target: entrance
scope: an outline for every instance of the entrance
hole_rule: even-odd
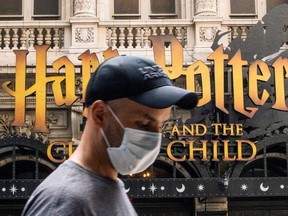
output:
[[[27,200],[1,200],[0,209],[0,216],[20,216],[24,207],[25,204]]]
[[[170,198],[160,198],[162,199],[156,198],[150,199],[146,198],[148,199],[133,199],[132,202],[139,216],[194,216],[195,214],[195,203],[194,198],[185,199],[183,198],[176,198],[178,199]]]
[[[27,200],[26,192],[29,193],[33,191],[35,186],[34,181],[39,183],[41,179],[45,179],[56,167],[56,165],[50,162],[45,155],[45,150],[46,146],[40,141],[22,136],[8,136],[0,139],[0,182],[1,186],[0,190],[0,216],[20,216],[25,204]],[[33,184],[25,184],[30,181]]]
[[[243,199],[237,198],[229,199],[228,204],[229,216],[283,216],[287,216],[288,214],[288,197],[268,197],[264,198],[244,198],[246,199],[242,198]]]

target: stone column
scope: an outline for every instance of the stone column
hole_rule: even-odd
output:
[[[194,0],[195,12],[194,17],[195,35],[194,58],[199,59],[205,60],[211,52],[211,46],[215,38],[217,31],[221,29],[222,17],[218,16],[218,6],[217,4],[222,1],[212,0]]]
[[[213,16],[217,15],[217,0],[195,0],[195,16]]]
[[[96,0],[74,0],[73,5],[74,12],[73,15],[77,17],[95,17],[96,15]]]
[[[98,43],[99,34],[98,29],[99,19],[96,15],[96,0],[73,0],[73,17],[70,18],[70,21],[72,29],[71,35],[72,35],[70,48],[69,52],[79,52],[80,49],[97,49]]]

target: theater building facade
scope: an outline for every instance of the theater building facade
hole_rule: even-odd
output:
[[[163,126],[162,150],[153,165],[138,175],[122,176],[128,194],[139,215],[248,215],[288,215],[288,115],[287,98],[288,92],[287,25],[288,7],[285,0],[144,0],[1,0],[0,16],[0,216],[19,215],[32,192],[46,177],[72,154],[78,144],[85,125],[85,90],[91,74],[104,60],[116,55],[136,55],[151,58],[160,64],[175,85],[197,92],[200,100],[196,109],[186,111],[173,106],[171,117]]]

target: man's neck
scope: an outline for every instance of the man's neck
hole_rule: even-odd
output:
[[[84,168],[95,173],[96,174],[103,177],[109,178],[113,180],[117,180],[117,172],[113,167],[109,159],[106,149],[106,147],[99,142],[103,141],[101,139],[96,141],[91,141],[91,139],[85,139],[85,135],[83,134],[82,138],[80,143],[74,152],[69,159],[75,162],[80,165]]]

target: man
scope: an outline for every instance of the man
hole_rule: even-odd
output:
[[[159,65],[150,59],[128,56],[117,56],[102,63],[91,77],[87,87],[85,104],[88,108],[87,122],[79,145],[70,158],[56,169],[34,192],[26,204],[22,215],[41,216],[51,215],[60,216],[73,215],[78,216],[83,215],[112,216],[119,215],[124,216],[137,215],[125,192],[123,182],[117,178],[118,173],[125,175],[142,172],[154,162],[160,150],[161,140],[161,129],[162,123],[169,119],[172,105],[177,105],[185,109],[191,109],[196,106],[198,100],[195,94],[184,89],[173,86],[168,78]]]

